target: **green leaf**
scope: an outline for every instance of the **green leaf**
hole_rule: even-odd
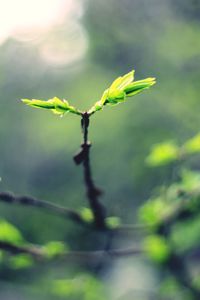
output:
[[[197,217],[183,222],[180,222],[174,225],[171,236],[171,239],[176,250],[177,251],[181,252],[181,253],[185,251],[190,250],[194,247],[196,247],[199,245],[200,227],[200,221],[199,214]]]
[[[30,255],[26,254],[19,254],[15,256],[11,256],[9,260],[9,262],[10,266],[14,269],[23,269],[28,268],[32,266],[34,262],[32,257]]]
[[[182,178],[181,186],[184,191],[189,192],[200,191],[200,172],[192,171],[187,169],[183,169],[181,173],[181,180]]]
[[[66,297],[73,300],[77,299],[92,300],[100,300],[105,299],[104,290],[102,285],[100,281],[95,278],[95,277],[88,274],[81,274],[72,279],[64,279],[54,280],[51,284],[51,292],[55,295],[59,297],[63,297],[63,299],[66,299]]]
[[[92,114],[99,110],[103,109],[104,106],[108,104],[109,105],[116,105],[126,100],[126,96],[130,97],[148,88],[154,84],[156,83],[155,78],[151,78],[151,77],[138,81],[134,81],[134,70],[120,77],[119,77],[115,80],[114,81],[109,88],[105,90],[101,98],[101,100],[96,102],[88,112],[90,114]]]
[[[180,158],[179,157],[180,150],[176,144],[174,142],[170,141],[168,142],[166,142],[154,145],[152,148],[151,152],[147,158],[146,161],[149,166],[160,166],[168,164]]]
[[[119,103],[119,102],[123,102],[125,99],[126,95],[123,90],[110,90],[109,88],[109,90],[105,104],[107,103],[113,105],[115,105]]]
[[[155,84],[155,78],[146,78],[146,79],[138,81],[133,82],[126,86],[124,90],[127,96],[129,97],[135,95],[140,92],[144,90],[145,89],[149,88],[153,85]]]
[[[125,87],[134,80],[134,73],[135,71],[134,70],[126,74],[122,77],[118,77],[111,85],[109,89],[112,91],[117,90],[115,89],[123,90],[124,86]]]
[[[22,99],[22,102],[30,106],[37,108],[48,109],[52,111],[54,113],[59,115],[63,115],[68,112],[75,113],[73,114],[81,115],[81,112],[79,111],[74,107],[69,105],[68,101],[59,99],[58,97],[54,97],[54,98],[47,100],[48,101],[33,99],[32,100],[26,99]]]
[[[86,207],[83,207],[80,212],[80,214],[82,218],[85,222],[92,223],[94,221],[94,217],[93,213],[91,209]]]
[[[108,217],[104,220],[106,221],[106,225],[109,227],[107,228],[114,229],[119,227],[121,222],[119,217],[111,216],[112,217]]]
[[[19,245],[23,244],[24,242],[24,240],[19,230],[14,226],[6,221],[2,219],[0,221],[0,241],[8,242],[13,243]]]
[[[64,253],[68,251],[68,249],[66,245],[62,242],[58,241],[52,241],[43,246],[43,250],[48,258],[52,258]]]
[[[198,133],[198,134],[194,136],[194,137],[190,139],[183,145],[184,153],[189,154],[197,153],[200,152],[200,133]]]
[[[169,205],[169,203],[165,201],[160,197],[159,197],[152,200],[147,201],[139,210],[139,218],[141,222],[147,225],[155,226],[159,225],[163,218],[170,213],[173,208],[173,206],[171,205]]]
[[[166,240],[162,237],[158,235],[152,235],[148,237],[147,237],[144,242],[144,249],[148,256],[153,260],[159,263],[163,263],[166,262],[170,255],[170,248]]]

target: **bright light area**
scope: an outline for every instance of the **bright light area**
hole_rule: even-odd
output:
[[[0,44],[2,44],[10,37],[21,42],[32,42],[38,49],[38,54],[42,59],[48,63],[61,65],[64,64],[68,64],[82,58],[87,49],[87,39],[84,30],[79,21],[79,20],[83,13],[83,0],[0,0]]]
[[[78,0],[14,0],[0,0],[0,20],[1,24],[0,29],[0,42],[2,42],[10,36],[12,35],[19,34],[22,32],[45,30],[53,25],[61,23],[67,15],[74,15],[75,12],[78,6]]]

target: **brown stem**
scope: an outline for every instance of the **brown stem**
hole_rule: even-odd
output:
[[[94,217],[94,221],[96,228],[101,229],[106,229],[105,219],[106,213],[105,214],[105,209],[98,199],[102,193],[100,189],[95,186],[92,175],[90,163],[90,149],[91,145],[89,141],[88,140],[88,130],[89,126],[90,116],[86,111],[82,116],[81,124],[83,135],[83,144],[81,145],[82,149],[81,150],[74,158],[76,164],[83,164],[84,172],[84,179],[87,192],[87,196],[91,210],[92,210]]]

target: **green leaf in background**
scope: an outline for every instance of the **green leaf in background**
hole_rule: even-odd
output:
[[[153,260],[159,263],[163,263],[166,262],[170,255],[170,248],[166,240],[162,237],[158,235],[153,235],[146,237],[146,238],[144,242],[144,249],[148,256]]]
[[[176,299],[177,295],[177,293],[181,291],[185,294],[186,291],[181,289],[183,288],[181,286],[178,282],[175,277],[170,276],[161,283],[160,287],[159,291],[160,289],[161,294],[164,298],[165,300],[166,296],[168,299]],[[180,298],[183,300],[184,300],[184,298]]]
[[[200,172],[188,170],[189,169],[183,169],[181,173],[181,178],[182,180],[180,184],[182,189],[187,192],[195,192],[200,191]]]
[[[57,297],[61,297],[64,299],[69,299],[74,300],[78,299],[89,300],[101,300],[105,299],[105,297],[103,287],[100,281],[95,278],[95,277],[88,274],[81,274],[72,279],[64,279],[54,280],[51,284],[51,288],[52,294],[56,295]]]
[[[67,246],[62,242],[58,241],[52,241],[43,246],[43,250],[46,255],[48,258],[52,258],[64,253],[65,253],[69,250]]]
[[[9,265],[14,269],[23,269],[28,268],[32,266],[34,262],[32,257],[30,255],[26,254],[18,254],[20,255],[12,256],[9,258]]]
[[[32,100],[26,99],[22,99],[22,102],[30,106],[37,108],[48,109],[52,111],[54,113],[62,116],[63,115],[68,112],[75,113],[73,114],[81,115],[81,112],[74,107],[69,105],[68,101],[59,99],[60,98],[55,97],[54,98],[47,100],[48,101],[33,99]]]
[[[177,251],[182,253],[183,252],[191,249],[195,247],[198,247],[199,243],[200,231],[200,217],[198,213],[197,217],[183,222],[180,222],[174,225],[173,228],[171,236],[171,240],[176,250]]]
[[[91,209],[86,207],[83,207],[80,212],[80,214],[82,218],[85,222],[92,223],[94,221],[94,217],[93,213]]]
[[[180,151],[179,147],[172,141],[168,141],[170,142],[165,142],[158,144],[154,145],[150,153],[146,159],[146,161],[148,165],[153,167],[156,166],[160,166],[168,164],[179,159],[179,155]]]
[[[9,242],[13,244],[20,245],[24,243],[24,240],[19,230],[14,226],[8,222],[2,219],[0,219],[0,241],[7,242]]]
[[[184,153],[189,154],[197,153],[200,152],[200,133],[198,133],[198,134],[194,136],[194,137],[190,139],[183,145]]]
[[[121,77],[119,77],[113,82],[109,88],[105,90],[102,97],[100,101],[96,102],[92,108],[87,113],[92,114],[97,111],[103,109],[104,106],[108,104],[111,105],[115,105],[125,101],[126,97],[130,97],[139,93],[155,84],[156,81],[155,78],[150,77],[139,81],[134,81],[134,74],[134,70],[130,72]]]
[[[110,216],[112,217],[108,217],[105,219],[107,227],[111,229],[114,229],[119,227],[121,222],[120,218],[115,216]]]
[[[158,197],[158,198],[151,200],[147,201],[139,210],[139,218],[142,223],[153,226],[159,225],[165,215],[169,213],[171,209],[171,206],[165,201],[161,198]]]

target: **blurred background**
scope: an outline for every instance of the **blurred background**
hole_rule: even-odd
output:
[[[84,0],[24,0],[6,1],[0,0],[0,158],[1,191],[10,191],[18,195],[28,195],[76,209],[88,206],[83,183],[82,168],[75,166],[72,157],[78,150],[82,139],[79,118],[73,115],[68,115],[60,118],[46,111],[31,109],[20,102],[21,98],[49,99],[55,96],[66,99],[73,105],[83,110],[88,108],[101,97],[102,93],[112,82],[115,78],[132,70],[136,69],[136,78],[157,77],[157,85],[135,97],[129,99],[125,104],[114,107],[107,107],[92,118],[89,137],[93,145],[91,153],[92,168],[95,181],[104,191],[102,202],[107,208],[108,215],[118,215],[124,224],[137,223],[137,207],[152,195],[155,188],[167,182],[171,173],[168,168],[151,168],[146,165],[145,160],[153,144],[168,140],[174,140],[181,143],[198,132],[200,127],[199,113],[200,109],[199,92],[200,64],[200,0],[194,0],[123,0]],[[65,299],[99,300],[104,299],[156,299],[137,294],[139,290],[152,290],[158,283],[159,274],[147,263],[137,258],[106,262],[99,268],[99,260],[94,266],[65,265],[37,266],[33,269],[23,270],[12,270],[3,266],[0,271],[0,299],[59,299],[59,295],[50,292],[49,284],[52,280],[75,279],[78,287],[82,282],[89,285],[90,294],[83,293],[75,298],[64,295]],[[58,218],[33,209],[6,205],[0,203],[1,217],[19,228],[24,236],[30,243],[43,244],[51,240],[64,240],[71,249],[91,250],[105,248],[105,238]],[[95,292],[102,283],[106,291],[106,298]],[[98,281],[92,282],[88,279],[93,273],[98,274]],[[131,245],[134,241],[122,241],[120,246]],[[200,163],[196,163],[195,168],[200,167]],[[87,276],[84,282],[81,276]]]

